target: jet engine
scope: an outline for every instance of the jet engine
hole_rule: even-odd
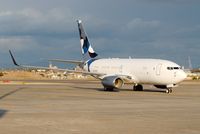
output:
[[[108,77],[104,77],[102,80],[102,85],[106,88],[121,88],[123,86],[124,82],[120,77],[116,76],[106,76]]]

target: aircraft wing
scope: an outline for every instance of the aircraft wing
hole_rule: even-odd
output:
[[[61,71],[69,73],[78,73],[87,75],[91,75],[100,76],[105,74],[99,73],[95,73],[84,71],[79,71],[67,69],[57,68],[53,68],[38,66],[34,66],[22,65],[18,65],[16,66],[24,68],[37,69],[43,69],[48,70]]]
[[[100,79],[102,79],[106,77],[112,76],[116,76],[121,78],[126,81],[131,82],[133,82],[133,80],[132,76],[124,74],[112,74],[108,75],[104,73],[99,73],[84,71],[79,71],[66,69],[58,68],[52,68],[48,67],[36,66],[22,65],[17,63],[11,51],[9,50],[10,55],[12,60],[14,64],[15,65],[19,67],[33,69],[43,69],[48,70],[61,71],[69,73],[77,73],[86,75],[90,75]],[[66,62],[68,62],[67,59]],[[69,61],[71,62],[70,59]],[[72,62],[74,62],[73,60]],[[78,63],[77,61],[76,63]],[[80,61],[79,63],[81,63]]]
[[[100,76],[104,75],[106,74],[99,73],[95,73],[84,71],[79,71],[66,69],[56,68],[44,67],[40,66],[36,66],[22,65],[17,63],[11,51],[9,50],[10,55],[12,60],[14,64],[15,65],[19,67],[25,68],[36,69],[41,69],[50,70],[61,71],[71,73],[79,73],[87,75]]]
[[[55,59],[49,59],[48,61],[61,62],[68,63],[75,64],[79,65],[84,63],[84,61],[79,61],[73,60],[69,60]]]

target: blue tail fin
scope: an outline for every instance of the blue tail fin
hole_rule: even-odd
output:
[[[90,58],[94,58],[99,54],[95,53],[95,52],[90,44],[87,36],[83,28],[81,20],[77,20],[79,33],[80,37],[81,49],[83,56],[87,54],[89,54]]]

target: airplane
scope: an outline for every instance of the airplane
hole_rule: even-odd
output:
[[[118,58],[97,58],[98,54],[94,50],[89,42],[88,37],[83,27],[81,20],[77,20],[80,39],[81,48],[81,52],[84,60],[77,61],[73,60],[69,60],[53,59],[50,61],[64,62],[76,64],[82,67],[83,71],[78,71],[58,68],[54,70],[69,72],[67,73],[80,73],[86,75],[90,75],[100,80],[103,86],[105,91],[113,91],[114,89],[118,89],[122,87],[126,82],[133,84],[133,91],[143,91],[143,84],[148,84],[153,85],[157,88],[164,89],[166,93],[171,93],[173,87],[175,87],[186,78],[186,74],[179,65],[173,62],[168,60],[158,59],[135,59],[130,58],[126,59]],[[42,69],[51,69],[47,67],[33,66],[21,65],[17,63],[13,55],[9,49],[10,55],[14,64],[14,65],[25,68]]]

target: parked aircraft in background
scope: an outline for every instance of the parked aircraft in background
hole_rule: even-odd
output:
[[[81,20],[77,20],[80,38],[81,50],[83,57],[84,57],[82,61],[66,60],[54,59],[51,61],[65,62],[77,64],[83,68],[83,71],[79,71],[64,69],[54,69],[57,70],[75,73],[81,73],[86,75],[90,75],[100,80],[105,90],[111,91],[116,88],[117,89],[123,86],[125,82],[132,83],[134,91],[143,91],[143,84],[149,84],[153,85],[158,88],[165,89],[166,93],[172,93],[172,88],[176,86],[182,81],[186,78],[186,75],[179,65],[171,61],[158,59],[131,59],[111,58],[99,59],[97,58],[98,54],[94,50],[89,42],[88,38],[83,28]],[[47,69],[51,69],[47,67],[31,66],[21,65],[16,62],[10,50],[9,51],[14,64],[17,66],[28,68]]]

